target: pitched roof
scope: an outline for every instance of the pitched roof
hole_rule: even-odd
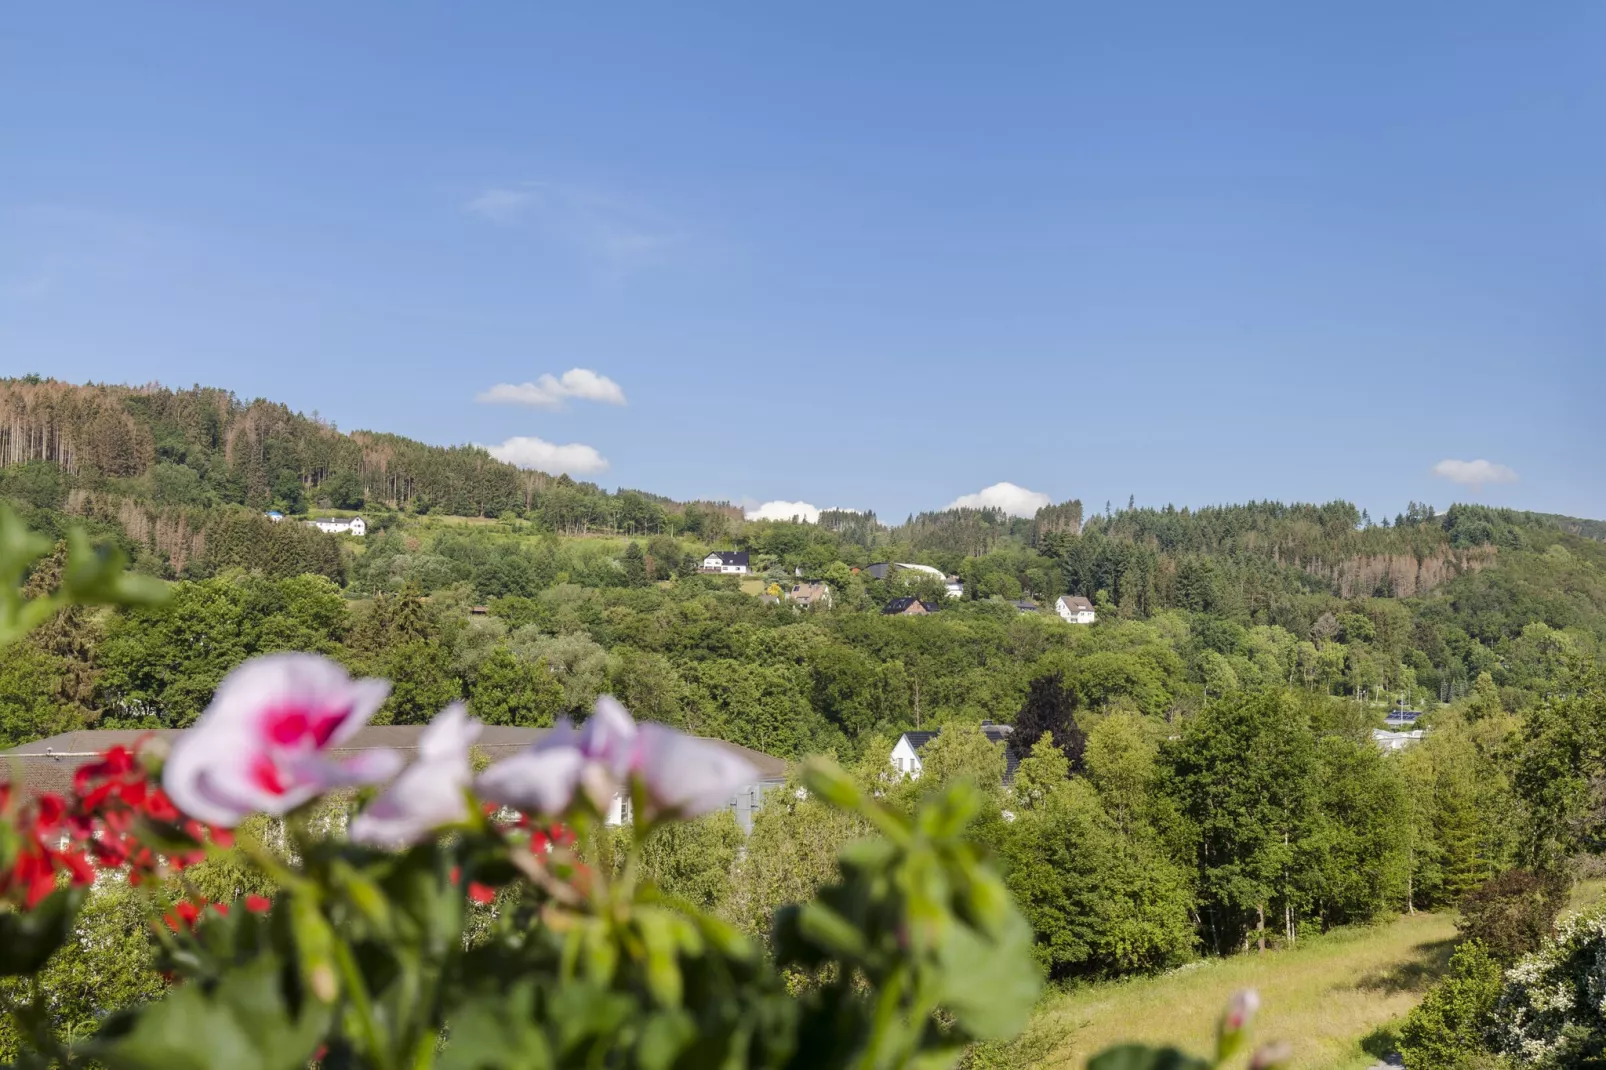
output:
[[[1077,595],[1063,595],[1058,598],[1059,603],[1072,612],[1092,612],[1096,608],[1086,597]]]
[[[884,615],[898,614],[907,612],[919,599],[909,596],[892,599],[885,606],[882,611]]]
[[[717,556],[724,565],[749,565],[749,553],[745,551],[711,551],[708,557]]]
[[[903,738],[908,740],[912,749],[918,751],[939,734],[938,730],[918,730],[903,733]]]
[[[137,742],[155,737],[172,745],[184,732],[176,729],[118,730],[86,730],[64,733],[19,746],[0,755],[0,782],[11,777],[13,765],[20,767],[19,782],[26,794],[44,791],[63,793],[71,789],[73,772],[113,746],[131,747]],[[359,730],[350,740],[328,750],[332,756],[345,756],[381,747],[395,748],[409,758],[416,749],[425,725],[370,725]],[[493,762],[527,747],[545,733],[544,729],[509,726],[485,726],[473,746]],[[723,740],[711,739],[720,748],[744,758],[758,770],[761,780],[785,780],[788,764],[785,760]]]

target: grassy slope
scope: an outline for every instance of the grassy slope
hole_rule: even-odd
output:
[[[1055,1070],[1081,1070],[1090,1055],[1121,1041],[1173,1044],[1202,1054],[1212,1047],[1216,1019],[1229,997],[1241,988],[1257,988],[1263,1000],[1255,1035],[1262,1040],[1283,1039],[1295,1045],[1294,1070],[1354,1070],[1374,1066],[1393,1045],[1392,1030],[1446,966],[1455,934],[1453,913],[1406,916],[1382,925],[1333,932],[1292,950],[1206,961],[1163,976],[1097,985],[1047,998],[1034,1016],[1032,1034],[1064,1037],[1038,1065]],[[1569,907],[1580,911],[1606,897],[1606,880],[1592,879],[1577,884]]]
[[[1049,998],[1038,1011],[1035,1028],[1053,1032],[1072,1030],[1041,1066],[1079,1070],[1091,1054],[1120,1041],[1171,1043],[1202,1054],[1211,1048],[1216,1017],[1234,991],[1255,987],[1262,996],[1262,1011],[1254,1034],[1263,1040],[1284,1039],[1295,1045],[1294,1067],[1303,1070],[1347,1070],[1375,1065],[1384,1047],[1369,1055],[1361,1043],[1389,1023],[1406,1014],[1447,962],[1455,933],[1453,915],[1444,913],[1407,916],[1386,924],[1331,933],[1292,950],[1214,960],[1158,977],[1094,986]]]

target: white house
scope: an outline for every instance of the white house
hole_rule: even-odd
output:
[[[745,551],[712,551],[702,560],[701,571],[724,574],[745,575],[749,573],[749,554]]]
[[[347,519],[341,519],[327,518],[307,521],[308,526],[313,526],[324,532],[335,534],[348,534],[360,537],[366,535],[366,523],[360,516]]]
[[[1062,595],[1056,600],[1055,609],[1061,619],[1074,624],[1091,624],[1095,622],[1096,614],[1093,605],[1085,596]]]
[[[918,752],[940,734],[940,729],[932,731],[925,730],[906,732],[900,736],[891,753],[890,760],[895,769],[900,775],[917,780],[924,767]],[[992,743],[1006,743],[1013,730],[1013,726],[996,724],[985,720],[981,726],[983,732]],[[1012,781],[1017,761],[1013,755],[1006,755],[1005,783]]]

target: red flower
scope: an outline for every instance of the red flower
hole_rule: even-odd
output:
[[[494,901],[497,893],[493,887],[477,882],[469,882],[468,896],[474,903],[487,904]]]
[[[244,905],[249,912],[260,914],[266,913],[272,909],[272,901],[265,897],[253,894],[245,896]]]

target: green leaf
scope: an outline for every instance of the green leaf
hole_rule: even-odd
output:
[[[683,1052],[695,1042],[698,1036],[697,1024],[690,1014],[677,1010],[654,1014],[645,1022],[637,1048],[637,1064],[641,1070],[669,1070]]]
[[[1211,1070],[1212,1064],[1204,1060],[1184,1053],[1174,1048],[1156,1049],[1141,1045],[1122,1045],[1105,1051],[1089,1060],[1086,1070]]]
[[[0,976],[21,976],[35,973],[68,938],[74,921],[86,895],[87,889],[79,887],[56,890],[42,900],[32,910],[0,913]]]
[[[683,982],[677,954],[677,942],[674,918],[665,912],[643,908],[636,912],[635,923],[645,949],[645,978],[648,989],[656,1001],[663,1007],[676,1008],[680,1006],[683,993]]]
[[[113,1070],[303,1070],[332,1022],[330,1011],[313,1001],[303,1001],[298,1015],[285,998],[283,964],[277,956],[267,954],[233,971],[216,985],[188,984],[175,989],[163,1000],[139,1006],[113,1017],[82,1049],[85,1055]]]
[[[473,999],[467,1000],[450,1019],[449,1041],[439,1060],[440,1070],[547,1070],[555,1064],[547,1038],[532,1014],[534,982],[529,980],[513,981],[501,994],[479,989]]]
[[[950,1011],[957,1025],[974,1038],[986,1040],[1012,1038],[1025,1026],[1042,986],[1041,976],[1030,953],[1031,929],[1018,914],[1000,941],[988,940],[966,925],[952,925],[937,950],[941,985],[940,1002]]]

